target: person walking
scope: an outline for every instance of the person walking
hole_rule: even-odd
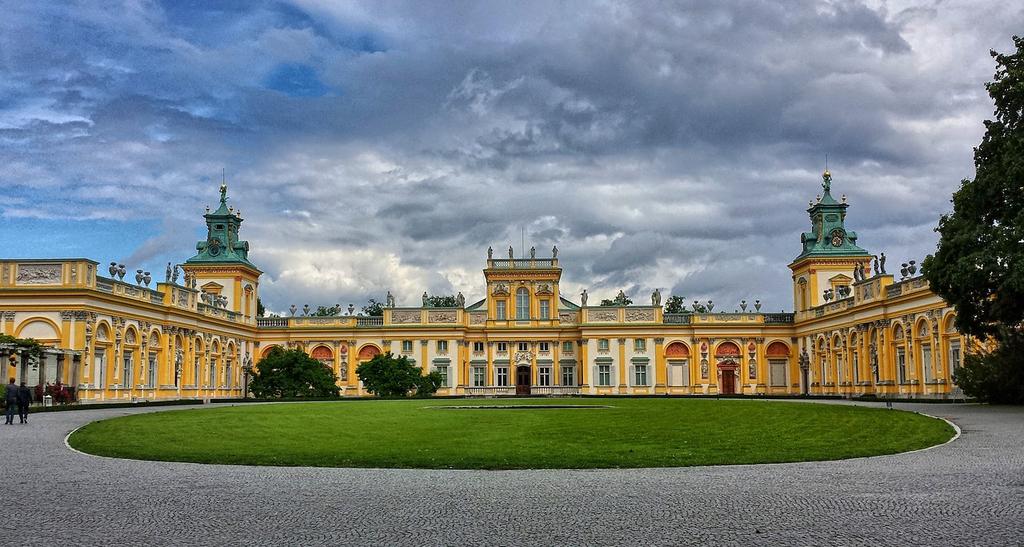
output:
[[[22,382],[18,391],[18,399],[17,397],[20,423],[25,424],[27,422],[29,407],[32,400],[32,391],[26,386],[25,382]]]
[[[17,407],[19,390],[14,378],[10,378],[9,383],[6,389],[5,399],[6,409],[6,420],[5,425],[13,424],[13,417]]]

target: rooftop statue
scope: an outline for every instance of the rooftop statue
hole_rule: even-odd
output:
[[[387,290],[386,301],[386,307],[390,308],[394,308],[395,306],[395,299],[390,290],[388,292]]]
[[[581,296],[581,303],[582,307],[586,307],[587,305],[588,294],[586,289],[583,289],[580,296]]]
[[[557,246],[553,246],[552,249],[552,258],[557,258],[558,252]]]
[[[652,301],[652,306],[657,307],[661,307],[661,295],[660,290],[656,288],[653,292],[651,297]]]
[[[513,259],[514,258],[513,253],[513,248],[510,244],[508,251],[509,257],[509,259]]]
[[[488,260],[491,260],[493,256],[493,248],[489,246],[487,250],[487,256]]]
[[[429,297],[427,292],[425,291],[422,296],[422,307],[425,307],[423,308],[429,307]]]
[[[532,259],[536,258],[536,251],[535,247],[531,247],[530,250],[530,258]]]
[[[827,169],[823,174],[823,183],[822,185],[825,193],[829,193],[831,184],[831,174]]]

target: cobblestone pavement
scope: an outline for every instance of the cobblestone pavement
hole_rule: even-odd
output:
[[[921,404],[896,406],[949,418],[963,429],[961,438],[949,444],[910,454],[818,463],[624,470],[449,471],[246,467],[131,461],[93,457],[68,450],[62,440],[69,431],[91,420],[149,410],[119,409],[33,414],[28,425],[0,426],[0,485],[7,501],[0,523],[0,544],[57,545],[417,544],[586,545],[638,544],[847,545],[1024,545],[1024,408]]]

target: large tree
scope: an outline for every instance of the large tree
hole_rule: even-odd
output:
[[[670,314],[686,313],[685,302],[685,298],[677,295],[671,295],[666,301],[664,307],[664,313]]]
[[[337,378],[332,369],[298,349],[285,350],[275,346],[268,354],[256,364],[256,373],[250,384],[250,390],[257,398],[268,398],[329,397],[338,395]]]
[[[356,369],[356,373],[366,390],[379,396],[386,397],[402,397],[414,393],[419,396],[430,396],[442,385],[442,379],[439,373],[435,371],[426,375],[422,374],[420,369],[411,363],[406,356],[395,357],[390,351],[384,354],[379,354],[372,359],[359,365]]]
[[[369,298],[367,305],[362,307],[362,311],[364,315],[374,317],[379,317],[383,315],[384,304],[375,300],[374,298]]]
[[[941,217],[937,230],[940,236],[937,252],[923,261],[924,273],[932,289],[957,309],[956,326],[961,332],[998,343],[993,353],[967,359],[966,366],[979,371],[962,371],[963,380],[978,379],[981,368],[1004,388],[997,391],[980,388],[973,394],[974,386],[985,386],[991,383],[972,381],[960,382],[966,393],[984,400],[1004,402],[1024,401],[1024,359],[1019,358],[1023,349],[1021,331],[1024,318],[1024,172],[1024,38],[1014,36],[1015,52],[1007,54],[992,53],[997,66],[994,80],[985,85],[995,104],[994,119],[985,121],[986,131],[974,154],[976,172],[973,180],[965,179],[953,197],[953,211]],[[1006,382],[1018,382],[1014,388],[1006,390]]]

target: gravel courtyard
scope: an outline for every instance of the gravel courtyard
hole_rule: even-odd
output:
[[[953,544],[1022,545],[1024,537],[1024,408],[949,405],[897,404],[901,407],[947,418],[962,428],[962,436],[947,445],[909,454],[830,462],[740,466],[578,471],[456,471],[249,467],[113,460],[76,453],[64,445],[66,434],[91,420],[159,409],[113,409],[33,414],[29,424],[0,427],[3,487],[9,496],[0,535],[24,545],[143,544],[147,545],[412,544],[588,545],[712,543],[782,545],[922,545]]]

